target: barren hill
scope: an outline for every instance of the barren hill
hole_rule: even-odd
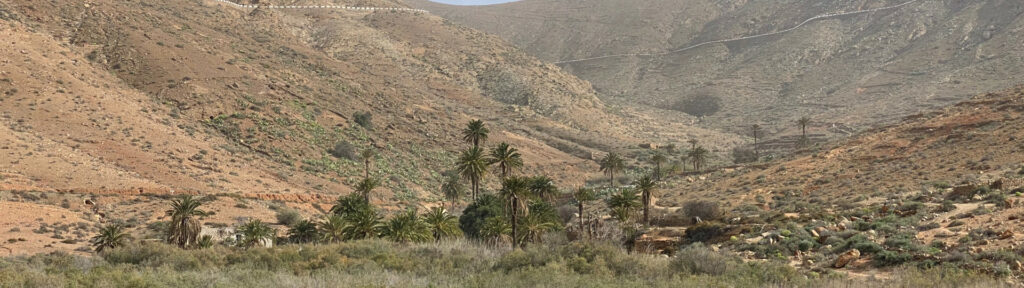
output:
[[[434,201],[444,171],[451,169],[456,153],[464,147],[459,134],[467,121],[479,118],[491,125],[492,142],[507,141],[523,150],[528,173],[546,172],[567,185],[577,185],[597,169],[590,157],[605,151],[638,144],[641,140],[700,135],[722,146],[738,143],[737,138],[701,129],[634,121],[628,110],[613,113],[596,95],[590,84],[505,44],[501,39],[451,24],[427,13],[400,11],[242,9],[215,1],[33,1],[1,0],[0,5],[0,56],[0,106],[3,124],[2,165],[4,189],[123,193],[188,191],[203,193],[235,193],[286,200],[325,199],[344,192],[362,176],[362,164],[355,153],[370,146],[378,152],[371,164],[372,174],[385,179],[385,188],[377,201],[388,203]],[[329,4],[380,7],[401,7],[401,3],[385,1],[338,2]],[[324,3],[295,1],[278,4],[303,5]]]
[[[978,91],[993,91],[1020,84],[1022,75],[1024,6],[1020,1],[982,1],[920,0],[892,9],[816,20],[787,33],[766,37],[707,45],[683,52],[649,57],[615,57],[561,64],[566,70],[593,83],[609,103],[637,102],[656,107],[679,106],[680,99],[698,94],[721,98],[722,110],[707,118],[702,125],[735,132],[755,122],[766,126],[775,135],[797,133],[793,121],[805,115],[814,118],[816,129],[849,126],[859,130],[880,123],[890,123],[920,110],[942,107],[968,98]],[[659,53],[710,41],[783,31],[818,15],[868,10],[907,3],[903,0],[829,1],[790,0],[782,1],[738,1],[710,0],[664,1],[569,0],[565,1],[528,0],[500,5],[472,7],[444,5],[417,0],[411,3],[459,23],[500,35],[527,51],[550,62],[632,53]]]

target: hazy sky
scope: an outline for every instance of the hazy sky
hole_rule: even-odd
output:
[[[429,0],[435,2],[454,5],[485,5],[505,3],[519,1],[517,0]]]

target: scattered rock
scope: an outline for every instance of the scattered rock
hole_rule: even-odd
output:
[[[855,249],[851,249],[838,257],[833,267],[838,269],[844,267],[851,262],[860,258],[861,254],[860,250]]]

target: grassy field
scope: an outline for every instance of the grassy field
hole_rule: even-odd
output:
[[[246,250],[217,246],[207,249],[185,250],[159,243],[140,244],[112,250],[98,258],[56,253],[0,260],[0,287],[362,287],[966,287],[996,287],[1002,285],[1000,281],[961,270],[942,268],[924,270],[896,268],[887,279],[855,279],[835,274],[826,275],[802,273],[781,263],[763,262],[742,262],[737,258],[699,246],[684,247],[676,257],[629,254],[617,246],[603,243],[553,243],[531,246],[521,250],[511,251],[463,240],[424,244],[401,244],[380,240],[366,240],[330,245],[288,245],[275,248]]]

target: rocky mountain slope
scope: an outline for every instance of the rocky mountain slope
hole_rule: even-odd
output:
[[[723,146],[738,143],[738,138],[701,129],[651,124],[636,125],[628,112],[615,112],[598,98],[590,84],[512,48],[496,37],[453,25],[431,14],[406,11],[386,11],[243,9],[215,1],[133,1],[49,2],[0,0],[0,28],[4,36],[0,80],[2,120],[4,187],[11,189],[107,192],[113,193],[190,191],[204,193],[238,193],[285,199],[319,199],[345,192],[362,176],[362,164],[355,153],[372,146],[378,154],[371,162],[372,174],[385,179],[380,203],[436,201],[442,172],[451,169],[456,153],[464,147],[459,133],[469,119],[484,119],[492,128],[491,142],[507,141],[523,150],[528,173],[547,173],[568,185],[577,185],[597,169],[590,157],[618,147],[633,146],[656,135],[702,135]],[[337,1],[329,4],[377,7],[405,7],[394,1]],[[277,4],[299,5],[326,4],[312,1],[290,1]]]
[[[772,136],[793,135],[799,131],[793,121],[803,116],[812,116],[814,134],[842,133],[864,129],[878,123],[892,123],[903,116],[961,101],[980,91],[1000,90],[1021,83],[1024,34],[1024,5],[1017,1],[919,0],[896,9],[817,20],[786,34],[741,41],[713,44],[679,53],[650,57],[618,57],[560,64],[568,71],[594,84],[608,102],[633,101],[656,107],[688,106],[679,99],[703,94],[720,99],[721,109],[702,122],[702,126],[740,133],[752,123],[761,123]],[[555,1],[528,0],[493,6],[466,7],[444,5],[418,0],[410,2],[453,21],[502,36],[527,51],[549,61],[570,60],[625,53],[659,53],[703,42],[785,30],[817,15],[865,10],[901,4],[903,0],[821,1],[792,0],[780,1],[735,1],[729,0],[645,1],[583,0]]]

